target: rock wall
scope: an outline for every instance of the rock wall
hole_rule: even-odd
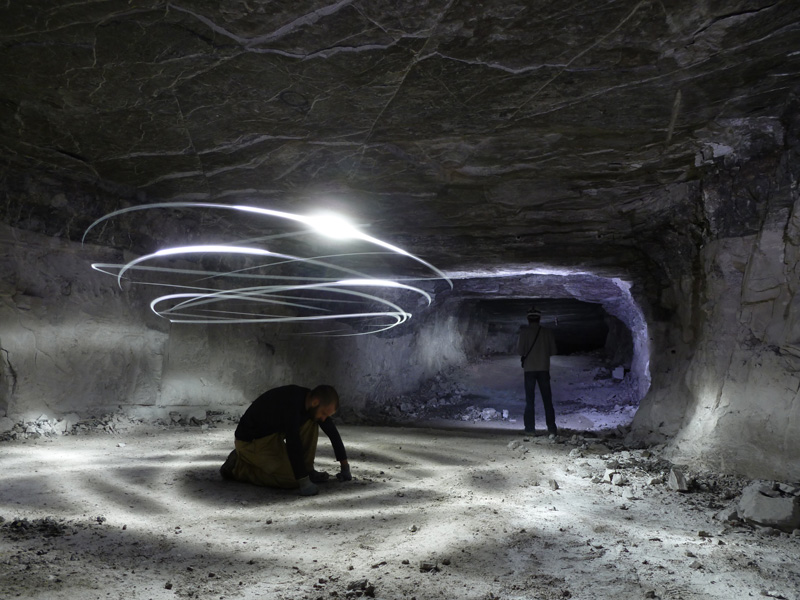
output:
[[[0,415],[16,420],[31,420],[45,414],[51,418],[74,412],[83,414],[110,411],[121,405],[153,403],[159,396],[163,354],[167,338],[166,324],[150,316],[143,298],[135,293],[121,290],[111,278],[101,276],[90,268],[91,261],[109,261],[112,251],[80,246],[74,243],[0,226]]]
[[[332,348],[336,361],[332,375],[337,379],[340,392],[357,407],[379,404],[385,400],[415,390],[421,382],[454,366],[463,364],[483,351],[487,332],[486,324],[470,310],[459,310],[448,302],[439,302],[413,318],[398,337],[363,336],[337,340]]]
[[[630,370],[634,359],[634,341],[630,330],[618,319],[612,316],[606,316],[605,321],[608,328],[608,333],[604,347],[609,360],[613,364],[622,366],[626,369]]]
[[[685,373],[685,382],[690,393],[681,427],[670,443],[673,461],[692,459],[721,470],[734,470],[754,477],[796,480],[800,477],[800,376],[800,337],[796,271],[797,234],[799,222],[796,207],[784,239],[773,230],[754,237],[720,241],[705,248],[703,253],[706,281],[705,318],[697,350]]]
[[[711,156],[718,168],[701,181],[665,190],[663,237],[639,241],[661,275],[662,289],[619,279],[577,277],[548,286],[536,277],[544,296],[564,296],[599,303],[631,332],[631,370],[642,393],[650,389],[633,422],[632,441],[667,442],[671,459],[763,478],[800,479],[800,305],[799,288],[800,218],[796,124],[783,129],[754,124],[761,137],[744,144],[730,143],[731,153]],[[145,291],[119,289],[113,279],[91,272],[90,261],[119,262],[116,251],[87,246],[2,226],[0,238],[0,416],[16,420],[125,410],[153,417],[175,411],[240,410],[265,388],[291,382],[309,385],[325,382],[338,387],[347,405],[354,409],[413,390],[421,381],[479,354],[486,345],[487,328],[474,313],[461,312],[459,300],[443,294],[406,325],[390,334],[341,338],[313,338],[294,335],[291,329],[232,326],[171,326],[151,313]],[[532,290],[522,276],[514,284]],[[511,287],[494,293],[509,297]]]
[[[800,479],[800,327],[800,308],[798,258],[800,251],[800,201],[797,190],[797,144],[790,133],[777,153],[773,145],[761,143],[752,158],[744,159],[727,156],[720,161],[722,169],[705,181],[695,199],[704,216],[705,237],[680,277],[674,277],[669,295],[678,299],[672,320],[650,323],[653,343],[653,386],[633,421],[633,437],[648,442],[667,440],[670,459],[755,477],[794,480]]]
[[[242,411],[261,391],[290,382],[311,386],[321,383],[336,385],[348,407],[357,410],[369,402],[415,390],[420,382],[476,354],[483,343],[486,328],[479,320],[458,314],[452,305],[440,302],[420,311],[410,322],[388,334],[333,338],[301,336],[287,326],[203,325],[171,324],[151,313],[147,288],[120,289],[114,279],[90,269],[91,262],[120,262],[114,251],[75,243],[3,226],[0,231],[0,417],[6,423],[35,420],[44,415],[52,419],[75,413],[82,417],[120,411],[145,419],[166,418],[177,413],[185,417],[204,415],[206,410]]]
[[[172,326],[167,347],[162,385],[161,404],[173,411],[187,413],[192,410],[217,409],[240,411],[259,394],[270,387],[292,383],[312,387],[323,382],[335,386],[339,392],[346,411],[358,411],[369,403],[381,403],[383,399],[406,393],[417,388],[421,382],[454,365],[462,364],[477,353],[485,335],[485,324],[462,317],[443,304],[423,311],[389,335],[361,335],[333,338],[300,336],[286,328],[272,328],[216,326]]]

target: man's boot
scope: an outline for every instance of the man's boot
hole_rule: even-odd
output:
[[[237,458],[237,454],[236,450],[231,451],[226,460],[220,468],[220,473],[223,479],[230,480],[234,480],[233,474],[234,468],[236,464]]]

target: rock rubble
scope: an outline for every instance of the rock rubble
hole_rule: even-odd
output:
[[[6,417],[0,420],[0,441],[54,437],[66,435],[109,434],[116,434],[138,428],[154,426],[164,428],[187,427],[197,427],[204,430],[214,428],[222,422],[238,420],[238,415],[229,414],[219,411],[196,410],[189,413],[173,411],[169,413],[169,418],[142,419],[133,417],[123,413],[105,414],[99,417],[90,416],[85,419],[74,413],[62,417],[52,418],[44,414],[33,420],[14,421]]]
[[[774,528],[786,532],[800,531],[800,483],[794,484],[789,484],[774,482],[754,481],[745,487],[738,502],[736,516],[745,521],[756,525]]]
[[[633,450],[626,448],[622,439],[608,438],[601,441],[595,438],[574,435],[562,443],[575,445],[568,455],[573,459],[591,458],[602,461],[603,473],[590,474],[588,463],[579,464],[595,484],[608,484],[621,487],[632,486],[663,486],[687,498],[690,504],[700,504],[704,509],[717,509],[712,518],[727,524],[748,527],[755,531],[789,534],[800,537],[800,484],[758,480],[750,482],[732,475],[725,475],[709,472],[694,472],[683,466],[674,465],[659,456],[660,447]],[[510,442],[507,448],[518,451],[525,448],[519,442]]]

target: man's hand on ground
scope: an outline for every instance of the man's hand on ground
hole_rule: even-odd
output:
[[[340,481],[351,481],[352,477],[349,465],[344,465],[344,463],[341,467],[341,471],[335,476]]]
[[[327,482],[330,478],[329,472],[312,470],[309,475],[311,482],[316,484],[321,483]]]
[[[303,496],[312,496],[317,494],[319,490],[318,486],[311,482],[310,477],[305,477],[298,480],[299,488],[299,494]]]

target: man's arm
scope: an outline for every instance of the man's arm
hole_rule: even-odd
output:
[[[334,452],[336,460],[340,462],[340,472],[335,476],[341,481],[350,481],[352,478],[344,444],[333,420],[330,417],[320,424],[320,427],[328,437],[331,442]]]
[[[345,461],[340,461],[340,472],[336,476],[339,481],[352,481],[352,476],[350,470],[349,464],[347,460],[343,460]]]
[[[518,334],[517,347],[517,351],[520,356],[524,356],[527,349],[524,346],[525,330],[523,330]]]

